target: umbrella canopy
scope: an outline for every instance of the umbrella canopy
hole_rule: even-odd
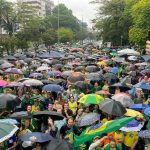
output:
[[[80,98],[78,102],[84,104],[100,104],[104,99],[102,96],[94,94],[89,94],[85,95],[81,98]]]
[[[0,109],[5,109],[5,108],[9,109],[14,110],[14,108],[20,104],[20,100],[16,95],[8,94],[0,94]]]
[[[1,123],[6,123],[14,125],[19,123],[16,121],[18,120],[12,119],[8,118],[10,119],[0,119],[0,123],[3,122]]]
[[[115,119],[117,120],[108,121],[101,126],[99,126],[95,125],[94,127],[90,127],[88,128],[79,135],[81,136],[75,136],[74,145],[76,147],[86,142],[91,141],[94,137],[99,136],[104,133],[108,133],[117,131],[119,129],[125,125],[129,122],[133,120],[135,118],[133,117],[127,117],[129,118]]]
[[[142,111],[142,110],[147,108],[150,107],[150,105],[146,105],[141,103],[142,104],[134,104],[130,106],[130,110],[131,109],[138,111]]]
[[[35,70],[38,71],[46,71],[50,69],[49,67],[45,66],[40,66],[40,67]]]
[[[55,92],[63,92],[64,90],[64,88],[62,86],[54,84],[47,84],[49,85],[45,85],[43,88],[44,91]]]
[[[40,73],[33,73],[28,76],[30,77],[42,77],[44,75]]]
[[[112,73],[106,73],[104,76],[104,80],[108,82],[109,84],[113,84],[119,81],[118,77],[116,77],[118,76]]]
[[[143,130],[139,132],[138,136],[142,138],[150,139],[150,130]]]
[[[150,83],[148,82],[144,82],[146,83],[142,83],[140,86],[141,89],[146,90],[150,90]]]
[[[19,111],[21,112],[16,112],[10,115],[10,118],[13,118],[19,120],[23,118],[31,118],[31,115],[26,112],[28,111]]]
[[[90,73],[86,75],[86,78],[92,81],[100,81],[104,79],[102,74],[98,73]]]
[[[27,79],[29,80],[25,80],[23,83],[24,85],[31,86],[40,86],[44,84],[39,80],[33,79]]]
[[[29,64],[30,63],[34,60],[31,58],[26,58],[25,57],[24,62]]]
[[[133,49],[124,49],[119,51],[118,50],[118,55],[122,56],[120,55],[126,55],[131,56],[131,55],[135,56],[139,56],[141,54]]]
[[[125,108],[120,102],[113,100],[109,99],[111,100],[105,100],[102,104],[101,102],[100,108],[102,111],[110,115],[121,116],[122,116],[126,113],[126,109]]]
[[[61,120],[65,118],[60,114],[54,111],[50,111],[44,110],[46,111],[41,111],[33,113],[34,118],[35,117],[42,116],[40,117],[45,116],[49,116],[54,120]]]
[[[131,98],[130,95],[129,95],[125,93],[117,93],[119,94],[114,94],[116,95],[112,96],[112,100],[113,99],[120,102],[124,107],[129,107],[134,104],[134,103]]]
[[[18,74],[22,75],[23,73],[20,69],[14,68],[10,68],[4,71],[7,73],[12,74]]]
[[[83,74],[79,72],[75,72],[73,73],[67,78],[68,82],[73,84],[78,81],[84,81],[85,79]]]
[[[6,86],[7,84],[7,82],[3,80],[0,80],[0,87]]]
[[[20,82],[14,82],[16,81],[8,83],[9,84],[5,87],[20,87],[24,86],[24,84]]]
[[[100,119],[100,115],[96,113],[89,113],[85,115],[86,116],[80,117],[77,121],[77,125],[80,127],[91,125],[97,121],[101,120]]]
[[[142,118],[143,120],[144,116],[142,115],[143,114],[139,112],[131,109],[126,109],[127,112],[123,115],[126,116],[130,117],[129,116],[131,117],[135,117]]]
[[[23,141],[30,141],[42,143],[45,142],[52,140],[53,138],[53,137],[49,135],[51,134],[47,134],[39,132],[30,132],[32,133],[28,133],[24,135],[20,136],[20,139]]]
[[[132,88],[130,88],[126,85],[122,83],[117,83],[115,84],[114,84],[110,86],[110,90],[115,91],[115,90],[117,87],[122,91],[120,92],[125,92],[131,89]]]
[[[144,112],[145,115],[150,116],[150,107],[149,107],[145,109]]]
[[[113,67],[115,68],[112,68],[111,67],[110,72],[115,73],[115,74],[119,72],[119,68],[117,67]]]
[[[132,132],[136,131],[136,132],[141,130],[141,129],[143,126],[143,124],[138,121],[134,119],[135,120],[133,120],[124,126],[125,127],[120,128],[121,131],[128,132]]]
[[[46,150],[73,150],[72,146],[67,142],[65,141],[67,140],[58,139],[54,139],[46,146]]]
[[[88,87],[88,90],[91,86],[91,85],[86,83],[83,81],[79,81],[75,83],[75,87],[81,90],[87,89]]]
[[[49,75],[47,76],[54,77],[61,76],[63,74],[59,71],[51,71],[47,73]]]
[[[13,67],[14,65],[10,63],[6,62],[7,63],[4,63],[1,65],[0,66],[1,69],[5,69]]]
[[[89,73],[93,72],[96,72],[100,70],[97,66],[91,65],[93,66],[88,66],[85,68],[87,72],[91,72]]]
[[[1,143],[8,139],[15,134],[15,133],[18,129],[18,127],[14,125],[8,123],[0,122],[0,143]]]
[[[59,69],[63,68],[63,64],[56,64],[52,66],[54,67],[52,68]]]
[[[78,72],[85,70],[85,67],[83,66],[79,66],[74,69],[77,73]]]
[[[70,75],[74,73],[74,71],[70,71],[72,70],[68,71],[64,71],[62,74],[62,77],[65,79],[67,79]]]

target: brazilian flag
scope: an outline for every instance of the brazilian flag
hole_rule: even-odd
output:
[[[128,123],[134,119],[134,117],[126,117],[124,118],[118,119],[110,121],[108,121],[102,125],[97,127],[97,124],[96,126],[87,128],[80,136],[75,136],[74,139],[74,147],[76,147],[86,142],[91,141],[92,141],[93,138],[97,136],[99,136],[104,133],[108,133],[117,131],[118,130],[122,127],[126,125]]]

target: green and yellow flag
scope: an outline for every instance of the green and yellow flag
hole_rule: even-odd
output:
[[[110,121],[108,121],[102,125],[95,125],[97,126],[87,128],[80,136],[75,136],[74,141],[74,147],[76,147],[86,142],[91,141],[94,137],[99,136],[104,133],[108,133],[117,131],[118,130],[122,127],[124,126],[128,123],[134,119],[134,117],[127,117],[123,118]]]

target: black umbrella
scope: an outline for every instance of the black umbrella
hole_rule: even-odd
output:
[[[25,118],[23,119],[27,118],[31,118],[32,116],[32,115],[27,113],[27,111],[19,111],[21,112],[16,112],[10,115],[10,118],[13,118],[19,120]]]
[[[97,66],[91,65],[92,66],[87,66],[86,69],[86,71],[91,72],[89,73],[100,71],[100,70]]]
[[[104,79],[103,75],[99,73],[90,73],[86,75],[86,78],[92,81],[100,81]]]
[[[116,75],[112,73],[106,73],[104,76],[105,82],[106,80],[109,84],[113,84],[119,82],[119,80],[117,76],[118,75]]]
[[[79,66],[74,69],[74,70],[78,72],[82,71],[86,68],[83,66]]]
[[[114,100],[108,99],[110,100],[105,100],[105,101],[101,103],[100,108],[102,111],[108,114],[118,116],[122,116],[126,113],[126,109],[125,108],[120,102]]]
[[[72,146],[70,146],[72,145],[68,143],[64,140],[60,139],[54,139],[46,146],[46,150],[73,150]]]
[[[44,110],[46,111],[41,111],[33,113],[33,116],[36,117],[49,116],[54,120],[61,120],[65,118],[60,114],[54,111],[50,111]]]
[[[113,94],[117,86],[119,88],[121,92],[125,92],[131,89],[131,88],[126,85],[122,83],[117,83],[110,86],[110,88],[111,94],[112,92]]]
[[[6,108],[12,110],[14,110],[15,107],[19,105],[21,101],[20,100],[17,96],[10,94],[1,94],[0,97],[0,109],[5,109]]]
[[[75,87],[81,90],[87,89],[91,88],[91,85],[86,83],[83,81],[79,81],[75,83]]]
[[[63,68],[63,64],[55,64],[53,67],[53,68],[58,69],[59,69]]]

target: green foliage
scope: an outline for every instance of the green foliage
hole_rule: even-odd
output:
[[[46,30],[42,35],[42,39],[46,46],[47,47],[51,45],[52,44],[56,43],[57,41],[57,34],[55,30],[51,28],[51,29]]]
[[[145,47],[145,42],[147,38],[147,34],[150,29],[150,17],[149,19],[150,13],[150,1],[148,0],[139,0],[137,3],[132,6],[131,13],[133,20],[133,26],[130,28],[129,37],[132,42],[138,45],[138,47],[143,48]]]
[[[72,42],[74,37],[73,31],[72,30],[68,28],[62,28],[64,27],[60,28],[61,29],[57,30],[58,35],[59,33],[59,38],[60,42],[64,43],[67,42]]]
[[[51,23],[50,26],[51,27],[55,28],[53,29],[58,29],[58,15],[59,17],[59,24],[60,28],[63,27],[72,29],[72,31],[77,32],[75,31],[79,31],[80,27],[79,23],[76,17],[74,15],[73,17],[72,11],[67,8],[64,4],[59,4],[59,6],[57,5],[53,10],[52,16],[51,14],[47,19],[49,23],[50,22]],[[58,8],[59,10],[59,16],[58,13]]]
[[[6,37],[4,37],[0,38],[0,44],[3,48],[3,50],[6,50],[8,55],[11,54],[13,54],[15,51],[17,43],[17,41],[16,37],[12,36],[13,37],[8,36]]]

